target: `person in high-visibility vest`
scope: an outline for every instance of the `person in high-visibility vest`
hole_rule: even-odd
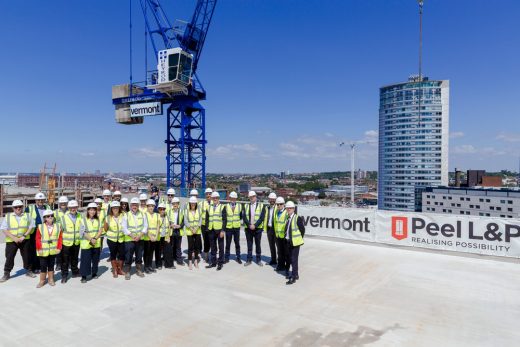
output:
[[[65,196],[60,196],[58,200],[58,207],[54,212],[54,219],[56,223],[61,223],[63,216],[67,213],[68,209],[67,206],[69,199]],[[56,266],[55,271],[57,272],[61,270],[62,255],[61,251],[60,253],[56,255],[56,262],[55,260]],[[63,230],[63,225],[62,228]]]
[[[259,266],[263,266],[261,259],[261,241],[263,229],[263,224],[265,216],[265,209],[263,208],[263,204],[257,201],[257,196],[255,191],[250,191],[248,195],[251,202],[245,204],[243,213],[248,252],[247,255],[247,262],[243,265],[248,266],[252,264],[252,258],[253,242],[254,240],[256,251],[256,262]]]
[[[291,274],[286,283],[288,285],[294,284],[299,278],[299,271],[298,265],[300,248],[304,243],[305,226],[302,217],[299,217],[295,212],[295,204],[291,201],[286,203],[287,217],[286,225],[284,229],[284,238],[287,245],[287,251],[286,255],[292,270]]]
[[[72,271],[72,277],[75,278],[80,276],[79,266],[78,268],[80,245],[80,230],[83,224],[83,217],[78,211],[79,206],[76,200],[70,200],[68,203],[68,207],[69,211],[64,215],[61,222],[63,235],[63,241],[61,273],[62,276],[61,283],[66,283],[68,279],[69,265]]]
[[[184,235],[183,222],[184,224],[184,217],[182,212],[180,208],[180,200],[176,197],[172,199],[172,206],[169,212],[169,218],[171,225],[172,235],[170,241],[173,254],[173,259],[178,265],[183,266],[185,265],[183,261],[182,252],[182,238]]]
[[[50,209],[43,212],[42,216],[45,221],[36,228],[36,251],[40,264],[41,272],[39,282],[36,288],[40,288],[44,286],[46,278],[50,286],[55,286],[54,274],[54,270],[56,255],[60,253],[62,248],[62,240],[63,234],[61,224],[54,222],[54,212]]]
[[[112,196],[112,192],[110,190],[106,189],[105,189],[102,194],[103,197],[102,208],[106,213],[108,212]]]
[[[160,264],[162,267],[162,259],[164,259],[164,265],[166,269],[175,269],[174,261],[173,252],[171,244],[171,235],[172,233],[170,220],[167,211],[167,202],[160,202],[158,206],[159,222],[159,237],[158,242],[159,244],[160,254],[155,258],[160,260]]]
[[[188,205],[184,212],[184,229],[187,236],[188,244],[188,261],[189,269],[192,270],[194,264],[197,269],[198,268],[199,260],[199,255],[202,249],[201,230],[202,220],[203,216],[200,209],[196,196],[191,196],[189,199]]]
[[[268,197],[269,204],[264,206],[265,212],[264,231],[266,231],[270,250],[271,259],[269,265],[273,266],[277,265],[276,243],[275,238],[274,225],[273,221],[276,207],[275,202],[277,197],[275,193],[270,193]]]
[[[97,206],[97,214],[101,225],[104,226],[105,220],[108,214],[110,209],[105,210],[104,208],[103,210],[103,201],[101,198],[97,198],[94,200],[94,204],[95,202]],[[104,245],[104,241],[106,233],[103,227],[102,229],[103,231],[100,240],[100,244],[101,252],[102,252]],[[110,257],[107,257],[107,262],[110,262]]]
[[[103,225],[100,220],[97,213],[97,203],[90,203],[87,207],[86,217],[82,220],[83,224],[80,230],[80,235],[81,239],[80,243],[81,253],[81,261],[80,270],[82,278],[80,283],[86,283],[88,276],[92,275],[92,279],[98,279],[98,269],[101,251],[101,238]]]
[[[125,259],[125,252],[124,239],[125,237],[122,224],[124,216],[120,211],[120,202],[112,202],[109,212],[104,222],[104,228],[110,253],[110,259],[112,267],[112,273],[114,278],[116,278],[120,275],[126,275],[123,271],[123,263]]]
[[[49,205],[45,204],[46,196],[42,192],[38,192],[34,197],[35,203],[27,206],[25,212],[29,213],[32,220],[34,220],[35,226],[43,223],[42,215],[45,210],[52,209]],[[30,267],[35,274],[39,273],[40,269],[40,262],[36,254],[35,243],[35,227],[31,231],[29,246],[29,257]]]
[[[155,208],[155,201],[152,199],[148,199],[146,203],[147,207],[147,211],[144,214],[144,216],[148,226],[147,233],[143,235],[144,253],[144,271],[147,275],[157,271],[159,268],[157,260],[158,255],[160,259],[160,245],[159,238],[160,240],[159,227],[159,213],[154,212]],[[155,256],[156,268],[153,268],[152,262],[153,264],[154,252]],[[160,267],[162,270],[162,263]]]
[[[205,193],[205,200],[201,201],[199,204],[200,213],[202,214],[202,227],[203,249],[202,258],[207,262],[209,262],[209,255],[211,244],[211,236],[209,232],[208,233],[208,228],[206,222],[206,215],[208,210],[212,203],[211,196],[212,192],[213,192],[211,188],[206,188]]]
[[[284,238],[285,232],[284,233],[285,228],[287,219],[287,212],[285,209],[285,201],[283,197],[277,197],[275,202],[276,204],[276,208],[275,213],[273,217],[274,230],[276,239],[277,253],[278,257],[277,266],[275,269],[276,272],[285,271],[288,277],[289,263],[287,259],[286,260],[287,246]]]
[[[220,203],[220,194],[216,191],[211,194],[212,202],[213,202],[206,212],[206,224],[210,241],[211,254],[210,263],[206,268],[216,267],[218,272],[223,268],[224,260],[224,238],[225,236],[224,227],[227,223],[227,219],[225,206]],[[218,262],[217,259],[217,244],[218,246]]]
[[[26,271],[26,276],[33,278],[37,276],[31,271],[29,254],[30,250],[30,234],[35,226],[34,220],[30,217],[29,213],[23,212],[23,202],[20,200],[14,200],[12,204],[13,212],[7,214],[0,225],[0,230],[6,235],[6,239],[5,253],[6,259],[4,267],[4,274],[2,278],[0,278],[0,283],[9,280],[10,274],[14,267],[14,261],[18,250],[19,250],[23,261],[23,266]]]
[[[144,214],[146,211],[147,213],[147,208],[146,203],[148,199],[147,194],[142,193],[142,194],[139,195],[139,200],[140,202],[139,207],[139,211]]]
[[[128,198],[122,198],[120,202],[120,210],[121,214],[125,214],[129,212],[130,211],[129,206],[129,202]]]
[[[120,191],[115,191],[112,195],[112,201],[116,201],[121,202],[122,194]]]
[[[229,263],[231,243],[234,240],[235,249],[236,253],[236,261],[240,264],[242,264],[241,258],[240,245],[240,228],[242,224],[243,214],[242,204],[236,202],[238,197],[237,193],[233,191],[229,194],[229,198],[230,202],[226,206],[226,214],[227,220],[225,228],[226,237],[225,248],[225,263]]]
[[[143,268],[143,259],[144,243],[142,239],[147,233],[148,225],[143,213],[139,209],[139,198],[132,198],[130,202],[130,211],[124,215],[122,225],[124,234],[125,254],[125,267],[124,269],[126,281],[131,279],[130,269],[135,257],[136,273],[138,277],[144,277]]]
[[[171,208],[173,198],[175,197],[175,189],[171,188],[170,187],[167,191],[166,196],[167,194],[167,200],[162,202],[166,203],[165,204],[166,208],[166,215],[168,215]]]

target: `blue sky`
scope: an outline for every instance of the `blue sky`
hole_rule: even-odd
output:
[[[209,94],[205,102],[207,131],[207,171],[212,172],[306,172],[344,169],[349,165],[346,151],[337,144],[343,140],[371,139],[377,136],[378,116],[378,91],[380,86],[405,80],[417,71],[417,6],[415,0],[221,0],[218,5],[199,66],[199,74]],[[128,1],[35,1],[0,1],[0,73],[3,82],[0,86],[0,172],[38,171],[44,162],[57,163],[59,172],[119,171],[126,172],[165,172],[165,117],[147,118],[141,126],[116,125],[111,100],[111,85],[128,82]],[[450,168],[517,169],[520,152],[520,115],[518,109],[520,65],[519,24],[520,2],[512,0],[491,1],[483,0],[426,0],[424,21],[424,74],[432,79],[450,79]],[[142,17],[134,0],[134,79],[144,77]],[[190,18],[195,0],[164,1],[170,20]],[[377,169],[377,146],[361,145],[358,152],[356,168]]]

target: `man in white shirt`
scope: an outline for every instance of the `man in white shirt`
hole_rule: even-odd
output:
[[[130,204],[130,211],[122,217],[122,227],[125,237],[124,241],[125,247],[125,279],[129,280],[131,278],[130,271],[134,256],[135,254],[136,274],[140,277],[144,277],[143,268],[143,262],[144,242],[142,238],[147,232],[148,226],[147,221],[143,214],[139,209],[139,198],[132,198]]]

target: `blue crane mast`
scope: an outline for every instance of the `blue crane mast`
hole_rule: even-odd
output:
[[[116,110],[116,122],[123,124],[142,124],[145,116],[163,114],[163,105],[166,109],[167,127],[166,141],[167,187],[178,187],[182,190],[200,186],[204,188],[206,184],[205,157],[206,149],[205,109],[199,102],[206,99],[206,92],[197,75],[198,64],[215,8],[217,0],[198,0],[190,22],[177,21],[173,26],[158,0],[139,0],[144,17],[146,35],[150,42],[157,62],[157,69],[149,71],[147,60],[145,58],[146,82],[142,83],[135,83],[113,86],[112,97]]]

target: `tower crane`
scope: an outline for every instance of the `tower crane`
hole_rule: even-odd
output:
[[[163,107],[166,108],[167,125],[166,130],[166,145],[167,187],[178,187],[182,189],[198,186],[205,187],[206,183],[205,163],[206,159],[205,110],[200,101],[206,99],[206,92],[197,75],[198,64],[216,5],[217,0],[197,0],[194,12],[189,22],[179,21],[172,25],[159,0],[139,0],[139,4],[144,16],[146,40],[145,55],[150,42],[157,64],[157,68],[149,71],[146,58],[145,63],[146,76],[145,81],[134,83],[132,79],[132,67],[130,67],[130,84],[112,86],[112,100],[115,107],[116,122],[123,124],[142,124],[146,116],[163,114]],[[130,36],[132,33],[132,23],[130,19]],[[130,0],[130,13],[132,4]],[[130,62],[132,57],[130,52]]]

